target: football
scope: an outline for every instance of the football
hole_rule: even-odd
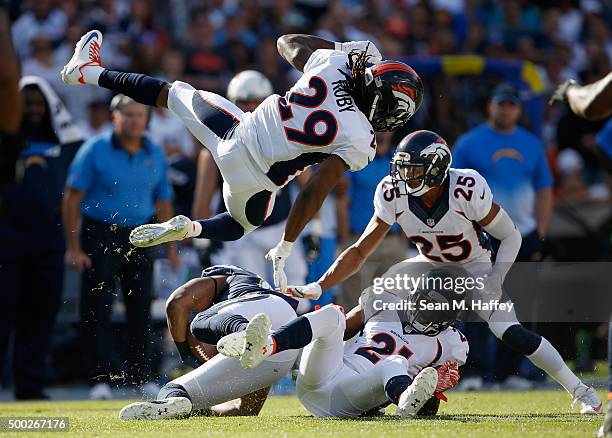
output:
[[[198,362],[203,364],[209,360],[213,357],[218,353],[216,348],[217,347],[200,341],[188,331],[187,339],[191,353],[198,361]]]

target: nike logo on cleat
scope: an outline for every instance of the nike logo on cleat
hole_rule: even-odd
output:
[[[86,41],[85,40],[84,46],[90,41],[94,38],[98,37],[96,33],[92,33]]]

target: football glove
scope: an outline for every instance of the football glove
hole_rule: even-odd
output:
[[[361,52],[365,51],[370,57],[368,61],[373,64],[376,64],[382,61],[382,56],[380,52],[376,46],[370,41],[350,41],[348,42],[336,42],[335,44],[336,50],[339,50],[347,54],[349,54],[354,51]]]
[[[438,382],[436,387],[434,393],[442,393],[452,388],[459,382],[460,376],[457,362],[450,361],[444,362],[444,364],[437,368],[438,374]]]
[[[550,98],[548,104],[552,106],[554,103],[558,102],[567,101],[567,90],[572,86],[577,84],[576,80],[570,79],[557,86],[557,87]]]
[[[318,282],[314,282],[306,285],[300,286],[288,286],[286,290],[286,294],[299,298],[313,299],[317,299],[321,296],[322,292],[321,286]]]
[[[286,293],[287,285],[287,279],[284,270],[285,263],[291,252],[292,242],[288,242],[283,240],[275,247],[270,250],[265,256],[267,260],[272,261],[274,274],[274,280],[275,284],[279,289],[281,293]]]

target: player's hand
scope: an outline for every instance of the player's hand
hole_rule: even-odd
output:
[[[444,363],[444,364],[437,368],[438,374],[438,382],[434,393],[442,393],[452,388],[459,382],[460,376],[457,362],[448,361]]]
[[[317,299],[321,296],[322,292],[321,286],[318,282],[314,282],[306,285],[300,286],[288,286],[286,290],[286,294],[299,298],[313,299]]]
[[[288,242],[283,240],[275,247],[270,250],[266,255],[266,259],[273,262],[274,280],[275,284],[279,289],[281,293],[286,293],[287,285],[287,279],[284,270],[285,263],[291,252],[292,242]]]
[[[74,270],[78,272],[91,268],[92,263],[90,257],[81,250],[83,249],[79,248],[71,249],[70,248],[66,251],[64,259],[65,265]]]
[[[351,41],[347,42],[340,43],[340,50],[348,54],[354,51],[362,52],[365,51],[370,57],[367,61],[371,63],[376,64],[382,61],[382,56],[380,52],[376,46],[370,41]]]
[[[577,84],[576,80],[570,79],[557,86],[557,87],[550,98],[547,104],[552,105],[557,102],[562,102],[567,100],[567,92],[570,87]]]

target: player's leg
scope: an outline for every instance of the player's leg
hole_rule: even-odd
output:
[[[260,226],[271,213],[274,207],[275,201],[275,193],[260,188],[254,180],[246,184],[235,183],[230,185],[226,179],[223,184],[223,197],[225,205],[229,213],[221,214],[210,219],[197,221],[202,225],[202,229],[212,233],[216,227],[223,228],[228,227],[232,227],[236,229],[236,234],[239,230],[243,232],[238,237],[251,232]],[[229,223],[229,219],[225,218],[221,220],[224,215],[230,216],[233,223]]]
[[[90,84],[106,88],[118,93],[124,94],[141,103],[152,106],[167,107],[169,83],[142,74],[121,72],[109,70],[102,67],[100,52],[103,38],[101,31],[93,30],[84,35],[77,43],[73,56],[61,71],[61,77],[66,84]]]
[[[226,180],[223,185],[223,198],[228,211],[206,219],[192,221],[187,216],[179,215],[164,223],[142,225],[134,229],[130,235],[130,240],[133,245],[140,247],[146,247],[191,237],[204,238],[221,241],[232,241],[240,239],[243,235],[249,233],[261,225],[270,214],[274,204],[275,194],[259,187],[258,182],[245,172],[245,169],[235,169],[236,174],[230,178],[235,182],[234,186],[245,186],[244,190],[234,190]],[[220,162],[228,161],[227,157],[223,157]]]
[[[215,346],[219,340],[225,336],[246,330],[249,320],[258,314],[265,312],[269,317],[272,330],[277,329],[287,322],[295,318],[296,314],[290,304],[279,296],[266,294],[253,294],[222,302],[196,315],[192,321],[190,328],[191,332],[198,340]]]
[[[393,403],[398,406],[397,414],[405,418],[413,418],[432,396],[437,384],[437,371],[432,368],[425,368],[413,379],[408,376],[408,362],[405,357],[398,355],[393,355],[379,362],[367,372],[350,377],[339,384],[334,391],[340,400],[344,399],[352,406],[357,408],[363,412],[367,412],[389,402]]]
[[[222,338],[217,345],[219,352],[225,355],[240,357],[241,361],[245,367],[254,368],[266,358],[274,354],[278,354],[288,350],[295,350],[305,347],[313,342],[303,353],[300,363],[300,376],[308,387],[315,387],[323,383],[340,370],[343,364],[343,337],[345,325],[345,316],[337,306],[328,306],[294,319],[269,335],[269,318],[263,314],[259,314],[252,318],[247,328],[244,332]],[[309,367],[309,363],[316,364]]]
[[[214,406],[260,391],[250,402],[254,413],[263,403],[267,392],[261,390],[269,387],[290,371],[298,352],[294,351],[287,361],[279,362],[264,361],[258,368],[245,370],[237,360],[219,355],[196,369],[180,377],[165,385],[161,390],[156,401],[133,403],[123,408],[119,416],[124,420],[145,419],[149,420],[179,418],[186,417],[197,413],[206,414],[215,413]]]
[[[513,308],[510,312],[499,310],[494,311],[488,318],[488,324],[493,334],[511,348],[528,357],[532,363],[543,370],[558,382],[571,394],[575,401],[581,404],[581,413],[595,413],[601,411],[602,403],[594,389],[584,384],[567,366],[558,352],[548,340],[538,334],[527,329],[519,322]]]

